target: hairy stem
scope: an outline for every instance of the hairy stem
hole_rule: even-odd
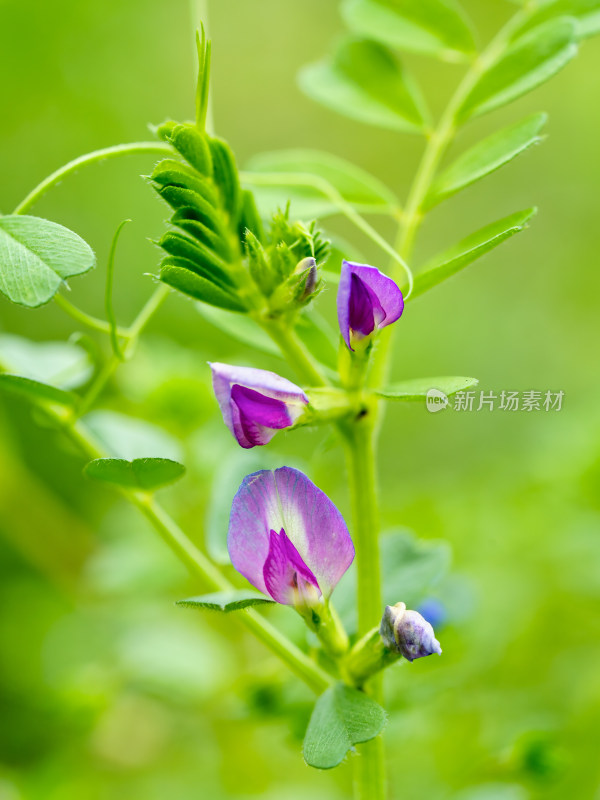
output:
[[[47,177],[27,195],[15,209],[13,214],[26,214],[48,191],[59,183],[66,177],[84,167],[101,161],[126,155],[147,153],[162,154],[173,152],[169,144],[158,142],[137,142],[108,147],[83,155],[64,165]]]

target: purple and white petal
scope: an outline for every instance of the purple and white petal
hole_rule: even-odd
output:
[[[321,596],[321,590],[315,577],[303,561],[290,539],[283,528],[279,533],[270,530],[269,552],[263,568],[264,581],[268,592],[275,601],[284,604],[295,604],[308,605],[317,601]]]
[[[271,531],[284,531],[308,572],[314,576],[323,596],[327,598],[353,560],[354,548],[343,518],[330,499],[302,473],[289,467],[283,467],[273,471],[260,471],[245,478],[233,501],[228,536],[228,547],[233,566],[259,590],[269,593],[264,576],[264,567],[271,550]]]

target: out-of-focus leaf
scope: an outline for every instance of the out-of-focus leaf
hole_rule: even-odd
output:
[[[535,207],[510,215],[479,230],[448,250],[432,259],[414,278],[413,292],[409,299],[417,297],[458,272],[515,234],[525,229],[528,222],[536,212]]]
[[[71,393],[51,385],[18,375],[6,373],[0,374],[0,389],[11,393],[20,395],[36,401],[48,402],[67,407],[71,407],[75,405],[77,397]]]
[[[181,606],[200,609],[219,611],[227,613],[249,607],[275,603],[275,602],[259,592],[254,592],[246,590],[233,590],[231,591],[218,592],[180,600],[176,604]]]
[[[545,82],[560,70],[576,55],[577,47],[575,42],[576,26],[574,19],[563,17],[543,24],[528,32],[516,40],[500,59],[483,73],[459,111],[458,117],[462,122],[468,118],[486,113],[509,103]]]
[[[498,169],[529,148],[541,141],[540,132],[547,119],[546,113],[537,113],[517,123],[507,127],[478,143],[463,154],[450,166],[445,170],[435,182],[429,194],[425,205],[429,208]]]
[[[362,213],[387,213],[399,207],[399,201],[385,185],[372,175],[339,157],[321,151],[297,149],[259,154],[251,159],[247,167],[250,172],[298,175],[300,179],[309,179],[313,176],[326,181],[349,203]],[[302,219],[316,219],[338,213],[338,208],[317,186],[306,185],[268,186],[255,185],[246,172],[246,180],[253,188],[261,212],[266,218],[277,208],[285,208],[289,200],[294,217]]]
[[[110,456],[131,461],[135,459],[159,457],[173,461],[182,461],[182,448],[178,441],[163,429],[144,420],[107,410],[97,410],[89,413],[82,418],[83,422],[99,441]]]
[[[90,353],[76,344],[69,342],[35,342],[16,335],[8,334],[0,334],[0,363],[8,371],[64,389],[73,389],[85,384],[90,378],[93,372],[93,366]]]
[[[22,215],[0,216],[0,291],[14,303],[33,308],[48,302],[66,279],[87,272],[95,265],[95,256],[91,248],[82,238],[62,225],[37,217]]]
[[[576,23],[576,35],[578,39],[586,38],[600,33],[600,0],[546,0],[538,4],[538,8],[527,20],[520,32],[554,18],[562,16],[572,17]]]
[[[326,690],[317,701],[310,719],[304,742],[303,751],[306,764],[319,769],[329,769],[337,766],[342,762],[346,754],[354,745],[371,740],[380,733],[386,723],[386,712],[374,700],[364,693],[340,683]]]
[[[335,371],[337,367],[337,346],[338,334],[332,330],[324,318],[314,309],[308,308],[298,317],[296,325],[296,332],[306,347],[315,358],[325,366]]]
[[[270,355],[280,356],[280,350],[270,338],[251,317],[216,308],[203,303],[198,303],[196,307],[201,316],[216,327],[238,341],[255,350],[259,350]]]
[[[420,401],[426,398],[430,389],[436,389],[442,392],[447,396],[451,396],[456,393],[470,388],[478,384],[478,380],[474,378],[457,376],[446,376],[444,377],[420,378],[408,380],[392,384],[377,391],[377,395],[386,399],[404,401]]]
[[[398,528],[383,532],[381,538],[382,597],[384,604],[391,605],[401,601],[406,603],[408,608],[417,609],[446,574],[451,563],[451,553],[449,545],[443,541],[427,541],[417,538],[409,531]],[[353,564],[338,585],[333,596],[334,605],[348,630],[353,632],[356,628],[356,568]]]
[[[162,458],[141,458],[130,461],[125,459],[109,458],[100,458],[92,461],[87,464],[84,471],[87,476],[99,481],[123,487],[145,490],[154,490],[177,480],[185,474],[185,467],[178,462]]]
[[[335,111],[356,120],[381,127],[411,133],[420,133],[425,125],[422,108],[422,101],[413,82],[401,65],[386,48],[373,41],[362,39],[347,39],[338,49],[332,58],[306,67],[299,74],[300,87],[309,97]]]
[[[459,6],[450,0],[345,0],[342,6],[342,13],[350,28],[359,34],[372,38],[392,47],[434,56],[450,61],[462,60],[466,54],[474,53],[476,48],[471,28]]]
[[[247,310],[245,306],[235,294],[226,290],[194,271],[190,261],[190,268],[175,265],[164,262],[160,272],[160,280],[171,287],[207,304],[233,311],[243,312]],[[177,259],[183,262],[184,259]]]

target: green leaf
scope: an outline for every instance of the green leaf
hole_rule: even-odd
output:
[[[71,342],[35,342],[16,335],[8,334],[0,334],[0,364],[9,372],[68,390],[79,387],[87,382],[93,374],[93,365],[88,351]]]
[[[430,208],[440,202],[498,169],[529,148],[543,139],[538,135],[547,120],[546,113],[538,113],[503,129],[480,142],[463,154],[441,174],[432,187],[425,204],[425,208]]]
[[[233,311],[243,312],[247,310],[246,307],[238,297],[232,293],[225,290],[206,278],[196,273],[190,268],[174,265],[167,262],[161,267],[160,276],[160,281],[196,299],[215,306]]]
[[[431,260],[414,278],[413,292],[409,299],[417,297],[458,272],[469,264],[482,256],[515,234],[525,229],[529,221],[538,209],[531,208],[506,217],[483,228],[463,240],[453,247]]]
[[[71,407],[75,405],[77,398],[74,394],[45,383],[40,382],[20,375],[5,373],[0,374],[0,388],[11,393],[20,395],[36,401],[47,402],[67,407]]]
[[[180,443],[170,434],[163,429],[144,420],[108,410],[96,410],[89,413],[82,418],[83,422],[101,444],[103,448],[110,456],[131,461],[138,459],[159,457],[173,461],[180,461],[182,457],[182,449]]]
[[[438,57],[450,61],[464,60],[465,55],[474,53],[476,48],[471,27],[459,6],[450,0],[345,0],[342,6],[342,12],[346,22],[353,31],[393,47]]]
[[[341,158],[321,151],[297,149],[265,153],[253,157],[248,164],[248,171],[262,173],[258,177],[264,179],[263,173],[273,173],[277,179],[281,173],[297,176],[301,180],[310,180],[311,176],[316,176],[316,185],[294,185],[292,181],[285,185],[266,186],[253,183],[251,174],[246,173],[245,178],[252,187],[261,212],[266,218],[277,208],[285,208],[289,199],[294,217],[300,219],[316,219],[339,213],[339,209],[318,187],[319,181],[327,181],[343,198],[361,213],[388,213],[399,207],[399,201],[391,191],[379,180],[360,168]]]
[[[274,604],[274,601],[259,592],[254,592],[246,590],[233,590],[213,593],[181,600],[175,603],[181,606],[200,609],[221,611],[227,613],[249,607],[270,604]]]
[[[486,113],[509,103],[545,82],[563,68],[578,53],[575,41],[576,27],[574,19],[560,18],[541,25],[517,39],[503,56],[483,74],[466,99],[458,115],[459,121],[464,121],[468,118]]]
[[[447,396],[451,396],[456,393],[470,388],[478,384],[478,380],[474,378],[454,376],[447,376],[443,377],[419,378],[402,381],[376,391],[377,395],[390,400],[411,401],[420,401],[426,398],[430,389],[436,389],[443,392]]]
[[[281,356],[281,352],[270,337],[265,333],[251,317],[212,306],[199,302],[196,307],[201,316],[210,323],[234,339],[242,343],[253,350],[258,350],[270,355]]]
[[[150,491],[172,483],[182,477],[185,472],[185,467],[178,462],[162,458],[139,458],[132,461],[115,458],[99,458],[88,463],[84,469],[84,473],[89,477],[99,481],[123,487]]]
[[[95,265],[95,254],[82,238],[62,225],[37,217],[21,215],[0,216],[0,291],[14,303],[33,308],[48,302],[66,279],[87,272]]]
[[[568,16],[574,18],[576,25],[576,37],[580,40],[600,33],[600,0],[546,0],[539,4],[539,8],[528,19],[521,32],[550,19],[562,16]]]
[[[425,125],[422,109],[422,102],[412,81],[401,65],[386,48],[373,41],[360,39],[347,39],[338,49],[332,58],[304,68],[299,75],[300,88],[314,100],[341,114],[365,123],[389,129],[411,133],[420,133]]]
[[[337,766],[342,762],[347,752],[357,744],[371,740],[380,733],[386,722],[386,712],[370,697],[362,692],[341,684],[336,684],[319,697],[310,718],[304,742],[303,753],[307,764],[318,769],[329,769]]]

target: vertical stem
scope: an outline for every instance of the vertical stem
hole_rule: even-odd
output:
[[[377,492],[375,441],[375,424],[376,408],[372,408],[367,415],[342,429],[345,440],[352,508],[354,541],[356,549],[358,617],[358,635],[362,636],[379,623],[382,611]],[[356,800],[384,800],[386,793],[385,762],[383,739],[379,736],[360,746],[354,764],[355,768],[354,785]],[[382,683],[379,677],[371,682],[372,694],[378,702],[382,702]]]
[[[259,324],[278,346],[286,360],[302,381],[306,382],[308,387],[326,387],[327,382],[321,373],[318,366],[305,347],[299,340],[295,332],[287,323],[279,321],[265,322],[259,320]]]

